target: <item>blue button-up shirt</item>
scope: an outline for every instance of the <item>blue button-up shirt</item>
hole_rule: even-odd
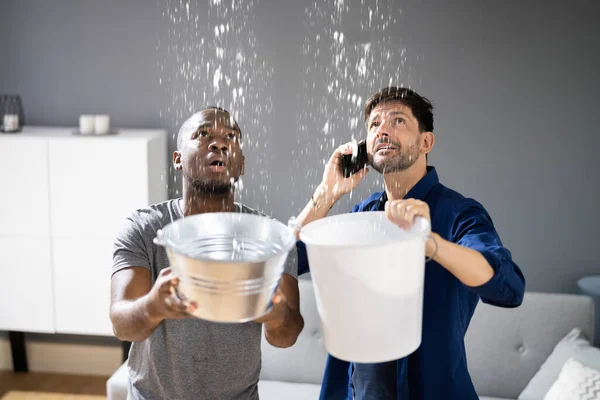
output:
[[[435,168],[428,166],[428,173],[404,196],[425,201],[430,209],[432,230],[448,241],[476,250],[483,255],[495,272],[493,277],[486,283],[477,287],[467,287],[441,265],[433,261],[427,263],[425,273],[423,307],[422,340],[420,347],[412,354],[394,362],[376,365],[357,373],[364,364],[352,364],[328,355],[322,386],[320,400],[352,400],[353,390],[362,390],[373,383],[382,390],[371,392],[370,398],[425,400],[449,399],[474,400],[478,399],[468,371],[464,341],[464,337],[479,299],[486,303],[507,308],[520,306],[525,288],[525,279],[519,267],[513,262],[511,254],[503,245],[489,215],[483,206],[475,200],[467,198],[440,183]],[[355,206],[351,212],[383,211],[387,197],[385,192],[377,192]],[[298,242],[299,274],[310,272],[305,246],[302,242]],[[355,381],[358,379],[366,379],[369,383]]]

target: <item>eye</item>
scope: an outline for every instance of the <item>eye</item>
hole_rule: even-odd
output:
[[[396,118],[395,123],[397,124],[395,125],[399,125],[406,122],[405,121],[403,118],[402,118]]]
[[[209,137],[210,135],[207,131],[203,130],[198,130],[193,134],[192,139],[194,140],[196,139]]]
[[[375,121],[371,123],[370,128],[371,129],[380,125],[380,122],[379,121]]]
[[[226,134],[226,138],[229,140],[235,140],[237,139],[237,135],[235,133],[231,132],[230,132]]]

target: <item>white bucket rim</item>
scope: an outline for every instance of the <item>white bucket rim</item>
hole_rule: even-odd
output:
[[[406,232],[406,237],[400,240],[396,239],[391,239],[384,241],[379,244],[368,243],[364,244],[355,244],[357,243],[347,244],[340,243],[338,244],[323,244],[316,240],[311,238],[310,230],[318,229],[321,225],[329,224],[331,219],[335,218],[343,220],[353,219],[366,213],[374,213],[387,220],[385,216],[385,211],[369,211],[365,212],[357,212],[333,215],[311,222],[303,227],[300,231],[299,236],[301,241],[305,244],[314,247],[341,248],[348,247],[357,248],[386,246],[393,243],[406,242],[420,237],[424,239],[430,234],[431,230],[430,222],[426,219],[422,217],[416,217],[421,220],[422,229],[411,232]],[[310,232],[307,234],[307,230]]]

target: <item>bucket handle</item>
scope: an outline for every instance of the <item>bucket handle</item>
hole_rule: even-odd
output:
[[[164,239],[164,234],[162,230],[160,229],[158,230],[157,231],[156,236],[153,240],[153,243],[160,246],[166,247],[167,245],[165,240]]]
[[[301,224],[298,222],[294,216],[293,216],[289,218],[287,226],[290,231],[295,239],[299,241],[299,233],[302,228]]]

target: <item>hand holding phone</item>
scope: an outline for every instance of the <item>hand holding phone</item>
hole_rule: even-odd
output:
[[[342,154],[342,172],[344,177],[347,178],[364,168],[368,162],[367,148],[366,141],[362,139],[358,144],[353,146],[353,150],[352,154]]]

